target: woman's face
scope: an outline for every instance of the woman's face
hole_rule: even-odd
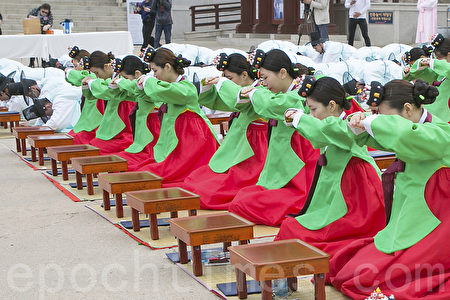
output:
[[[79,59],[72,59],[71,61],[73,65],[75,70],[80,71],[82,70],[82,66]]]
[[[113,72],[113,70],[110,64],[106,64],[104,68],[92,67],[90,69],[91,72],[95,74],[98,78],[105,79],[109,78],[112,76]]]
[[[328,117],[333,115],[331,109],[332,111],[330,104],[326,106],[320,102],[316,101],[310,97],[307,97],[307,104],[310,110],[310,114],[314,117],[320,120],[322,120]]]
[[[262,68],[260,70],[260,77],[262,80],[262,85],[267,88],[273,93],[277,93],[281,92],[283,88],[282,81],[280,74],[280,72],[275,72]]]
[[[163,68],[159,66],[158,66],[152,62],[150,64],[152,70],[153,70],[155,78],[156,78],[163,81],[170,82],[171,75],[168,69],[169,68]]]
[[[224,70],[223,72],[223,76],[240,86],[246,86],[251,85],[252,82],[253,84],[253,80],[247,75],[246,71],[243,71],[240,75],[236,73],[232,72],[231,72],[228,70]]]

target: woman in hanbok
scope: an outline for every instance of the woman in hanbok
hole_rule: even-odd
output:
[[[196,87],[183,77],[184,72],[183,68],[191,63],[180,55],[176,57],[169,49],[159,48],[152,57],[150,63],[155,77],[141,76],[137,82],[139,88],[143,90],[148,98],[153,102],[161,102],[159,113],[161,123],[160,136],[153,149],[154,156],[156,163],[145,165],[139,170],[146,170],[163,177],[163,187],[180,186],[186,177],[199,167],[207,164],[218,147],[218,142],[211,123],[201,110],[198,101],[198,96]]]
[[[257,70],[253,68],[245,57],[236,53],[229,56],[222,52],[217,68],[223,72],[223,77],[207,78],[202,88],[202,92],[199,97],[199,103],[211,109],[234,112],[230,117],[231,125],[223,142],[211,159],[208,165],[203,166],[192,173],[185,179],[184,187],[189,190],[200,195],[201,207],[205,209],[228,209],[229,204],[239,190],[247,186],[256,184],[260,173],[263,168],[267,152],[267,122],[249,106],[241,110],[235,109],[236,97],[242,87],[249,86],[258,86]]]
[[[374,236],[354,241],[336,253],[330,261],[330,271],[329,276],[333,285],[339,290],[353,299],[364,299],[378,286],[386,295],[394,294],[395,299],[450,299],[450,258],[449,254],[450,242],[448,238],[450,231],[450,126],[429,113],[422,105],[434,102],[439,91],[419,78],[414,84],[401,80],[394,80],[385,85],[370,101],[377,105],[379,114],[370,116],[360,113],[351,116],[349,124],[358,134],[356,138],[360,144],[365,144],[380,150],[396,153],[397,161],[387,168],[382,179],[387,221],[386,227]]]
[[[299,76],[299,70],[282,50],[274,49],[260,57],[256,54],[255,59],[259,61],[261,78],[263,83],[263,87],[244,87],[237,96],[237,102],[236,107],[241,110],[246,108],[251,109],[269,122],[269,145],[264,167],[260,174],[256,184],[241,189],[236,195],[229,207],[229,211],[238,214],[251,221],[258,224],[265,224],[271,226],[279,226],[288,214],[296,214],[304,205],[313,177],[316,162],[320,152],[312,147],[310,142],[299,134],[294,128],[284,126],[284,112],[291,107],[298,107],[307,111],[305,99],[297,94],[297,83],[294,79]]]
[[[314,148],[319,148],[323,151],[316,167],[314,180],[308,194],[308,198],[304,206],[299,213],[284,220],[275,240],[298,238],[326,252],[332,257],[337,251],[355,240],[373,236],[385,226],[385,217],[380,172],[373,159],[367,152],[367,147],[357,145],[353,133],[347,125],[346,120],[348,116],[345,111],[351,107],[351,99],[346,97],[344,89],[337,80],[329,77],[322,77],[316,81],[310,77],[310,81],[304,80],[299,92],[307,90],[307,103],[310,110],[310,115],[304,113],[303,109],[293,108],[287,110],[285,114],[286,121],[288,126],[293,126],[301,135],[309,140]],[[309,89],[305,88],[309,83],[313,87]]]

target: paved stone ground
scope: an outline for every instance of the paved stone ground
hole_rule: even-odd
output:
[[[74,203],[56,188],[38,171],[34,171],[9,150],[15,147],[14,139],[0,139],[0,170],[3,175],[0,181],[0,211],[3,215],[0,219],[0,299],[218,299],[215,296],[166,259],[164,250],[153,251],[145,246],[141,246],[103,219],[84,207],[84,203]]]

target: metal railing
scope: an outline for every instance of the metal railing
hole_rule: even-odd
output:
[[[191,25],[192,31],[195,31],[197,27],[206,26],[213,26],[218,30],[222,24],[227,24],[240,23],[241,8],[240,1],[238,2],[231,2],[216,4],[191,6],[189,9],[191,10]]]

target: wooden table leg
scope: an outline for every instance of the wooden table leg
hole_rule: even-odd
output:
[[[223,252],[228,252],[228,247],[229,247],[233,244],[230,242],[224,242],[223,245]]]
[[[64,181],[68,180],[69,179],[68,176],[68,172],[67,161],[61,161],[62,175]]]
[[[314,274],[314,278],[315,294],[315,300],[324,300],[326,299],[325,288],[325,277],[323,273],[319,274]]]
[[[121,193],[119,194],[115,194],[116,204],[116,214],[117,218],[123,218],[123,208],[122,195]]]
[[[3,124],[4,129],[7,129],[8,127],[8,123],[6,122],[2,122]]]
[[[108,191],[104,190],[103,191],[103,204],[104,210],[110,210],[110,196]]]
[[[239,299],[246,299],[247,297],[247,291],[246,274],[237,268],[235,269],[236,275],[236,282],[237,292]]]
[[[26,139],[21,139],[21,145],[22,155],[25,156],[27,155],[26,144]]]
[[[36,151],[35,147],[31,146],[30,149],[31,147],[31,160],[32,162],[36,162],[37,158],[36,160]]]
[[[170,218],[178,218],[178,212],[176,211],[172,212],[170,212]]]
[[[191,255],[192,259],[193,273],[195,276],[202,276],[203,272],[202,271],[201,250],[201,246],[191,246],[192,250]]]
[[[287,283],[289,290],[293,292],[296,291],[297,291],[298,286],[297,283],[297,278],[295,277],[290,277],[288,278],[287,279]]]
[[[140,226],[139,211],[133,208],[132,209],[132,221],[133,231],[138,232],[140,231]]]
[[[182,240],[178,238],[178,242],[179,256],[179,262],[182,264],[187,264],[188,262],[188,258],[187,247],[186,243],[182,241]]]
[[[42,166],[44,165],[44,148],[41,147],[39,148],[38,149],[39,165]]]
[[[271,280],[261,281],[262,300],[272,300],[272,282]]]
[[[14,126],[14,121],[10,121],[10,130],[12,133],[12,129]]]
[[[55,159],[51,159],[52,173],[53,176],[57,176],[58,175],[57,164],[56,160]]]
[[[83,189],[82,178],[81,173],[77,171],[76,172],[76,180],[77,188],[78,190],[82,190]]]
[[[155,214],[150,214],[149,221],[150,219],[151,240],[157,240],[159,239],[159,235],[157,223],[157,215]]]
[[[189,216],[196,216],[197,214],[197,210],[195,209],[191,210],[189,210]]]
[[[21,152],[21,145],[20,140],[16,138],[15,141],[16,139],[16,147],[17,153]]]
[[[94,194],[94,190],[93,183],[92,174],[86,174],[87,185],[88,195],[92,195]]]

